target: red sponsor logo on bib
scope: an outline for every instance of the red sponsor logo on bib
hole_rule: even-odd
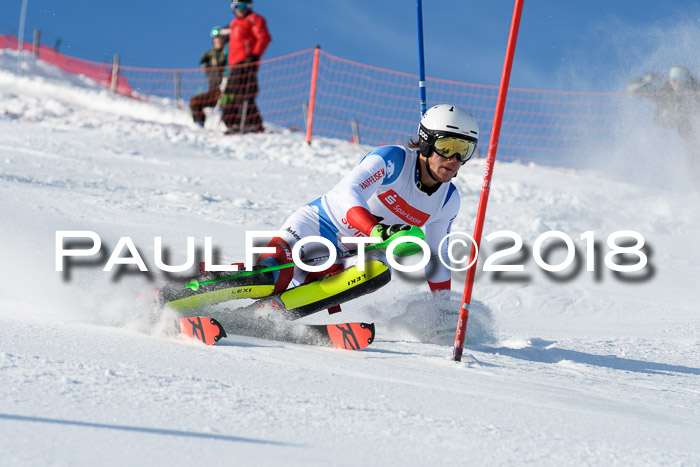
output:
[[[378,196],[379,200],[389,209],[400,218],[404,220],[406,223],[420,227],[429,219],[430,215],[415,208],[398,195],[394,190],[390,190],[379,195]]]

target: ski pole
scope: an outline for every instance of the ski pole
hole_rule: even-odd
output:
[[[211,129],[216,129],[219,125],[221,121],[222,117],[220,113],[221,106],[222,100],[226,94],[225,94],[228,83],[228,79],[229,79],[228,75],[223,76],[219,86],[219,96],[213,111],[212,112],[212,120],[217,117],[219,118],[216,121],[215,126]]]
[[[419,92],[420,100],[419,105],[421,117],[425,114],[427,106],[426,101],[426,90],[424,56],[423,33],[422,2],[422,0],[417,0],[417,24],[418,46],[419,70]]]
[[[197,291],[201,285],[217,282],[229,280],[256,274],[279,270],[295,266],[294,262],[255,270],[245,271],[228,276],[202,281],[194,279],[189,283],[184,285],[184,287]],[[386,240],[365,246],[365,251],[369,251],[382,249],[386,249],[391,242],[401,237],[416,237],[423,242],[425,238],[423,233],[418,226],[411,226],[410,229],[397,232]],[[420,246],[414,243],[415,247],[406,247],[396,254],[399,256],[410,256],[421,250]],[[321,262],[328,259],[331,255],[327,255],[303,261],[306,264],[311,264]],[[358,249],[338,253],[337,257],[344,258],[357,254]]]

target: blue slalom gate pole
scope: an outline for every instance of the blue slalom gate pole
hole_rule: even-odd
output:
[[[417,0],[417,17],[418,39],[419,70],[419,83],[420,105],[420,109],[421,117],[426,111],[426,98],[425,75],[424,58],[423,35],[422,10],[422,0]]]

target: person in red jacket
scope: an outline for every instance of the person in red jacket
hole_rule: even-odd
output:
[[[251,132],[263,132],[263,123],[255,99],[258,93],[257,72],[260,58],[263,54],[271,41],[271,37],[267,28],[266,21],[262,16],[252,11],[253,0],[232,0],[231,7],[235,16],[229,26],[229,50],[228,61],[230,72],[225,92],[226,99],[222,99],[222,119],[226,125],[228,133]]]

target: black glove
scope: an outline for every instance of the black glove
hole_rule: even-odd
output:
[[[259,56],[255,55],[251,55],[242,62],[244,63],[251,63],[258,62],[260,58]]]
[[[411,230],[411,225],[405,224],[397,224],[389,225],[383,224],[379,224],[372,229],[370,236],[375,237],[380,237],[384,241],[388,239],[393,235],[401,231]]]

